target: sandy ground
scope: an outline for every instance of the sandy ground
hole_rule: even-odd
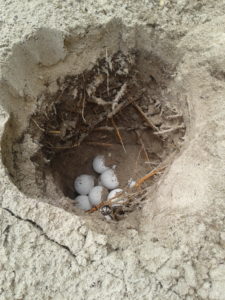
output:
[[[225,65],[224,52],[225,40],[224,1],[149,1],[73,1],[1,1],[1,28],[0,61],[1,65],[0,122],[2,156],[7,169],[0,163],[1,239],[0,258],[0,300],[68,299],[225,299],[225,249],[224,204],[225,114],[224,93]],[[159,56],[165,61],[176,65],[172,81],[167,90],[175,99],[183,113],[187,129],[182,149],[155,188],[138,219],[138,224],[122,223],[119,228],[68,212],[45,200],[37,193],[31,198],[21,193],[9,178],[10,167],[15,154],[9,146],[11,140],[26,128],[28,117],[35,109],[37,104],[33,101],[42,90],[43,86],[42,78],[55,78],[60,74],[67,74],[72,66],[77,72],[95,60],[101,52],[100,45],[106,44],[111,49],[116,50],[118,39],[124,48],[134,45],[134,38],[139,47]],[[29,172],[23,176],[32,178],[34,167],[29,159],[37,146],[28,138],[23,150],[23,158]],[[59,202],[65,201],[64,197],[50,184],[48,192]],[[32,181],[27,180],[27,189],[34,189]]]

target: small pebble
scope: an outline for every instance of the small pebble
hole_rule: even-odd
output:
[[[79,208],[84,210],[88,210],[92,208],[91,204],[90,204],[88,196],[84,195],[80,195],[76,197],[75,200],[75,205]]]
[[[112,213],[112,208],[110,206],[106,205],[104,207],[103,205],[100,209],[100,211],[104,216],[109,215]]]
[[[94,177],[90,175],[79,175],[75,180],[74,185],[75,189],[79,194],[84,195],[88,195],[91,190],[94,186]]]
[[[110,190],[112,190],[118,187],[119,185],[119,183],[117,177],[115,173],[112,169],[109,169],[107,170],[103,173],[101,174],[100,179],[103,186]]]

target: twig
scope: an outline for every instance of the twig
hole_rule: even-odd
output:
[[[129,204],[132,200],[132,202],[134,205],[143,200],[143,195],[145,198],[146,194],[146,191],[144,190],[139,191],[127,193],[127,191],[124,191],[118,194],[114,197],[106,201],[102,202],[96,206],[87,211],[87,213],[91,213],[96,211],[100,209],[102,207],[108,205],[108,206],[112,206],[116,204],[120,205],[120,206]],[[137,199],[134,198],[140,195],[142,196]]]
[[[127,131],[140,130],[144,130],[148,128],[149,127],[143,127],[145,126],[139,127],[141,126],[136,126],[134,127],[129,127],[131,128],[123,127],[116,127],[120,130]],[[109,126],[101,126],[93,129],[95,130],[93,131],[114,131],[114,128]]]
[[[121,110],[122,110],[128,106],[129,105],[140,99],[140,98],[142,94],[141,93],[138,97],[134,98],[129,101],[125,102],[122,102],[116,106],[116,108],[108,114],[107,118],[111,119],[109,118],[111,118]]]
[[[71,146],[49,146],[45,145],[45,147],[52,149],[70,149],[80,146],[80,143],[76,143]]]
[[[147,116],[138,105],[134,103],[133,105],[139,113],[144,119],[146,121],[150,128],[154,129],[158,131],[158,129],[150,120]]]
[[[98,127],[93,130],[95,131],[114,131],[115,130],[114,127],[104,126],[100,126],[102,127]],[[116,127],[120,130],[124,130],[126,128],[122,127]]]
[[[87,101],[93,103],[94,103],[101,106],[111,105],[111,102],[108,102],[99,97],[93,96]]]
[[[177,114],[173,115],[165,116],[165,119],[170,120],[172,120],[177,118],[181,118],[184,116],[181,114]]]
[[[60,134],[62,132],[58,130],[51,130],[47,132],[49,133],[47,134]]]
[[[109,97],[109,74],[108,69],[106,73],[107,77],[106,81],[107,87],[107,93]],[[108,59],[108,52],[106,47],[106,61],[108,64],[109,66]]]
[[[53,103],[52,108],[54,112],[55,115],[57,115],[57,111],[56,108],[55,103]]]
[[[88,97],[92,97],[95,94],[96,90],[100,85],[101,84],[103,83],[104,79],[103,75],[101,74],[97,74],[99,75],[95,77],[91,84],[87,85],[86,90],[86,94],[87,92]]]
[[[32,117],[31,119],[34,123],[41,131],[45,132],[45,130],[39,126],[39,125]]]
[[[146,148],[142,139],[139,131],[137,130],[135,130],[135,131],[140,142],[142,146],[143,150],[143,151],[148,162],[150,162],[150,161]]]
[[[114,146],[114,144],[108,143],[94,142],[86,142],[87,144],[92,145],[101,146],[105,147],[109,147]]]
[[[85,95],[86,93],[86,89],[85,82],[84,73],[82,74],[83,78],[83,92],[82,107],[82,113],[81,111],[82,118],[84,122],[85,124],[86,122],[84,115],[85,103],[86,99]]]
[[[121,87],[121,83],[120,85],[111,86],[109,89],[109,93],[110,92],[115,89],[115,90]],[[108,94],[107,93],[107,89],[106,91],[102,91],[102,95]]]
[[[117,106],[119,101],[123,96],[126,91],[127,87],[127,83],[124,83],[120,89],[116,96],[112,102],[112,110],[114,110],[116,106]]]
[[[145,164],[151,165],[155,166],[159,164],[159,162],[152,162],[148,161],[150,162],[145,162]]]
[[[47,147],[53,149],[70,149],[75,148],[80,146],[83,141],[88,135],[88,133],[84,133],[86,134],[82,134],[79,139],[78,142],[73,144],[74,145],[68,146],[52,146],[54,145],[49,146],[45,145]]]
[[[147,194],[147,193],[146,189],[142,189],[141,192],[139,192],[135,197],[134,196],[132,200],[132,204],[131,206],[127,206],[125,209],[126,212],[131,211],[138,205],[140,205],[140,201],[141,203],[145,198]]]
[[[141,153],[143,149],[143,147],[141,144],[140,150],[139,150],[137,158],[135,162],[135,166],[132,178],[135,177],[135,176],[137,172],[138,165],[138,161],[140,157]]]
[[[161,171],[167,167],[165,166],[157,169],[154,169],[154,170],[147,174],[143,177],[138,180],[137,181],[134,187],[137,188],[141,186],[144,182],[160,172]]]
[[[84,116],[85,100],[85,98],[84,96],[82,103],[82,113],[81,113],[83,121],[84,121],[85,124],[86,122],[86,120]]]
[[[83,141],[90,133],[91,132],[95,129],[97,125],[104,121],[106,119],[110,119],[121,110],[122,110],[128,106],[129,105],[138,100],[142,96],[142,92],[141,91],[140,95],[134,98],[129,101],[123,102],[119,104],[118,105],[115,109],[115,110],[109,113],[105,113],[100,117],[97,120],[89,129],[85,134],[80,137],[78,144],[80,145]]]
[[[67,87],[67,86],[64,81],[62,88],[62,89],[59,94],[54,101],[54,103],[57,103],[60,98],[63,94]]]
[[[165,134],[170,132],[175,131],[179,129],[185,129],[185,127],[183,123],[182,125],[180,125],[176,127],[174,127],[160,131],[156,132],[154,132],[154,135],[158,135]]]
[[[121,136],[119,130],[116,125],[112,117],[111,120],[111,121],[114,128],[117,136],[118,136],[118,138],[122,146],[125,153],[127,153],[125,147]]]
[[[106,201],[101,202],[101,203],[87,211],[89,213],[91,213],[98,210],[102,207],[107,205],[111,205],[115,203],[118,203],[125,204],[129,202],[129,199],[130,198],[133,196],[141,192],[138,192],[140,191],[129,194],[125,191],[122,192],[117,194],[117,195],[110,199]],[[124,201],[124,199],[123,197],[125,197],[125,199],[128,199]]]

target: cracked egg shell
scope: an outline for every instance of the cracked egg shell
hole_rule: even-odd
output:
[[[94,177],[90,175],[84,175],[86,174],[82,175],[81,175],[76,178],[74,183],[74,187],[78,194],[79,193],[81,195],[88,195],[90,191],[94,186]]]
[[[112,190],[118,187],[119,186],[119,182],[115,173],[112,169],[109,169],[107,170],[103,173],[101,174],[100,179],[103,186],[110,190]]]

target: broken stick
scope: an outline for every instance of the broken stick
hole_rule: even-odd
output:
[[[150,161],[146,148],[142,139],[139,131],[137,130],[135,130],[137,136],[143,149],[143,151],[145,155],[147,162],[151,162]]]
[[[86,142],[87,144],[96,146],[109,147],[113,146],[114,144],[109,143],[105,143],[101,142],[103,143],[99,142]]]
[[[114,128],[117,136],[122,146],[125,153],[126,153],[126,150],[121,136],[119,130],[116,125],[112,117],[111,120],[111,121]]]
[[[168,133],[181,129],[185,129],[185,127],[183,123],[182,125],[180,125],[176,127],[174,127],[160,131],[156,132],[153,133],[156,135],[160,135]]]
[[[144,119],[146,121],[150,128],[154,129],[154,130],[158,131],[158,128],[152,123],[148,117],[137,104],[133,103],[133,105],[139,113]]]
[[[157,169],[152,170],[151,172],[147,174],[143,177],[138,180],[137,181],[135,185],[134,184],[134,188],[137,188],[141,186],[144,182],[160,172],[161,171],[167,167],[165,166]]]

